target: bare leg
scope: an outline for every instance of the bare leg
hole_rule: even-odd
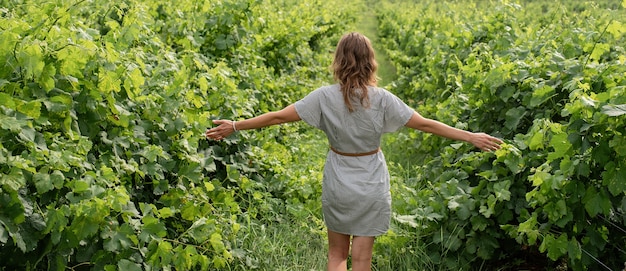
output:
[[[371,266],[373,247],[375,237],[358,236],[354,236],[352,242],[352,250],[351,254],[352,258],[352,271],[371,271]]]
[[[328,241],[329,245],[328,256],[328,262],[327,271],[347,271],[347,260],[350,248],[350,236],[348,235],[342,234],[328,230]]]

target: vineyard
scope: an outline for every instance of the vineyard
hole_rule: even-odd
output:
[[[321,210],[321,174],[327,148],[323,134],[301,123],[241,132],[217,143],[202,136],[214,119],[242,119],[288,106],[319,86],[333,83],[329,68],[334,47],[342,34],[375,22],[375,46],[386,61],[384,86],[425,116],[464,129],[489,133],[505,140],[504,148],[493,153],[480,152],[471,146],[407,129],[385,136],[382,148],[391,169],[394,219],[391,231],[376,240],[373,270],[623,270],[626,257],[626,1],[420,1],[398,0],[329,3],[317,0],[244,0],[204,1],[0,0],[0,213],[0,270],[323,270],[325,266],[325,231]]]

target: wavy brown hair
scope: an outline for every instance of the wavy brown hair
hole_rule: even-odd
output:
[[[365,107],[369,106],[368,86],[376,86],[377,82],[377,78],[376,74],[378,66],[373,48],[369,39],[360,33],[353,32],[343,36],[339,42],[336,49],[334,59],[331,67],[333,71],[334,77],[339,83],[343,95],[344,101],[350,112],[354,111],[354,107],[351,101],[358,99],[361,105]]]

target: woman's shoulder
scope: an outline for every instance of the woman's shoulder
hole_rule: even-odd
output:
[[[325,85],[318,88],[312,91],[310,94],[314,94],[327,96],[330,95],[340,93],[340,88],[338,84],[334,84],[332,85]]]
[[[395,96],[393,93],[386,89],[381,87],[371,87],[368,92],[372,94],[372,96],[379,96],[383,98],[385,98]]]
[[[336,91],[340,90],[340,88],[339,84],[332,84],[330,85],[326,85],[319,88],[320,90],[327,91]]]
[[[301,100],[302,101],[324,100],[333,99],[338,95],[340,95],[339,85],[325,85],[315,89],[304,96]]]

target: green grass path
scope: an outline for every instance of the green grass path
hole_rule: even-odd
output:
[[[384,87],[391,83],[396,77],[395,68],[388,59],[380,41],[378,35],[378,22],[375,11],[377,3],[377,1],[368,0],[366,3],[367,12],[360,16],[360,21],[356,25],[356,31],[362,33],[370,39],[376,52],[376,58],[379,65],[378,74],[380,80],[378,86]]]

